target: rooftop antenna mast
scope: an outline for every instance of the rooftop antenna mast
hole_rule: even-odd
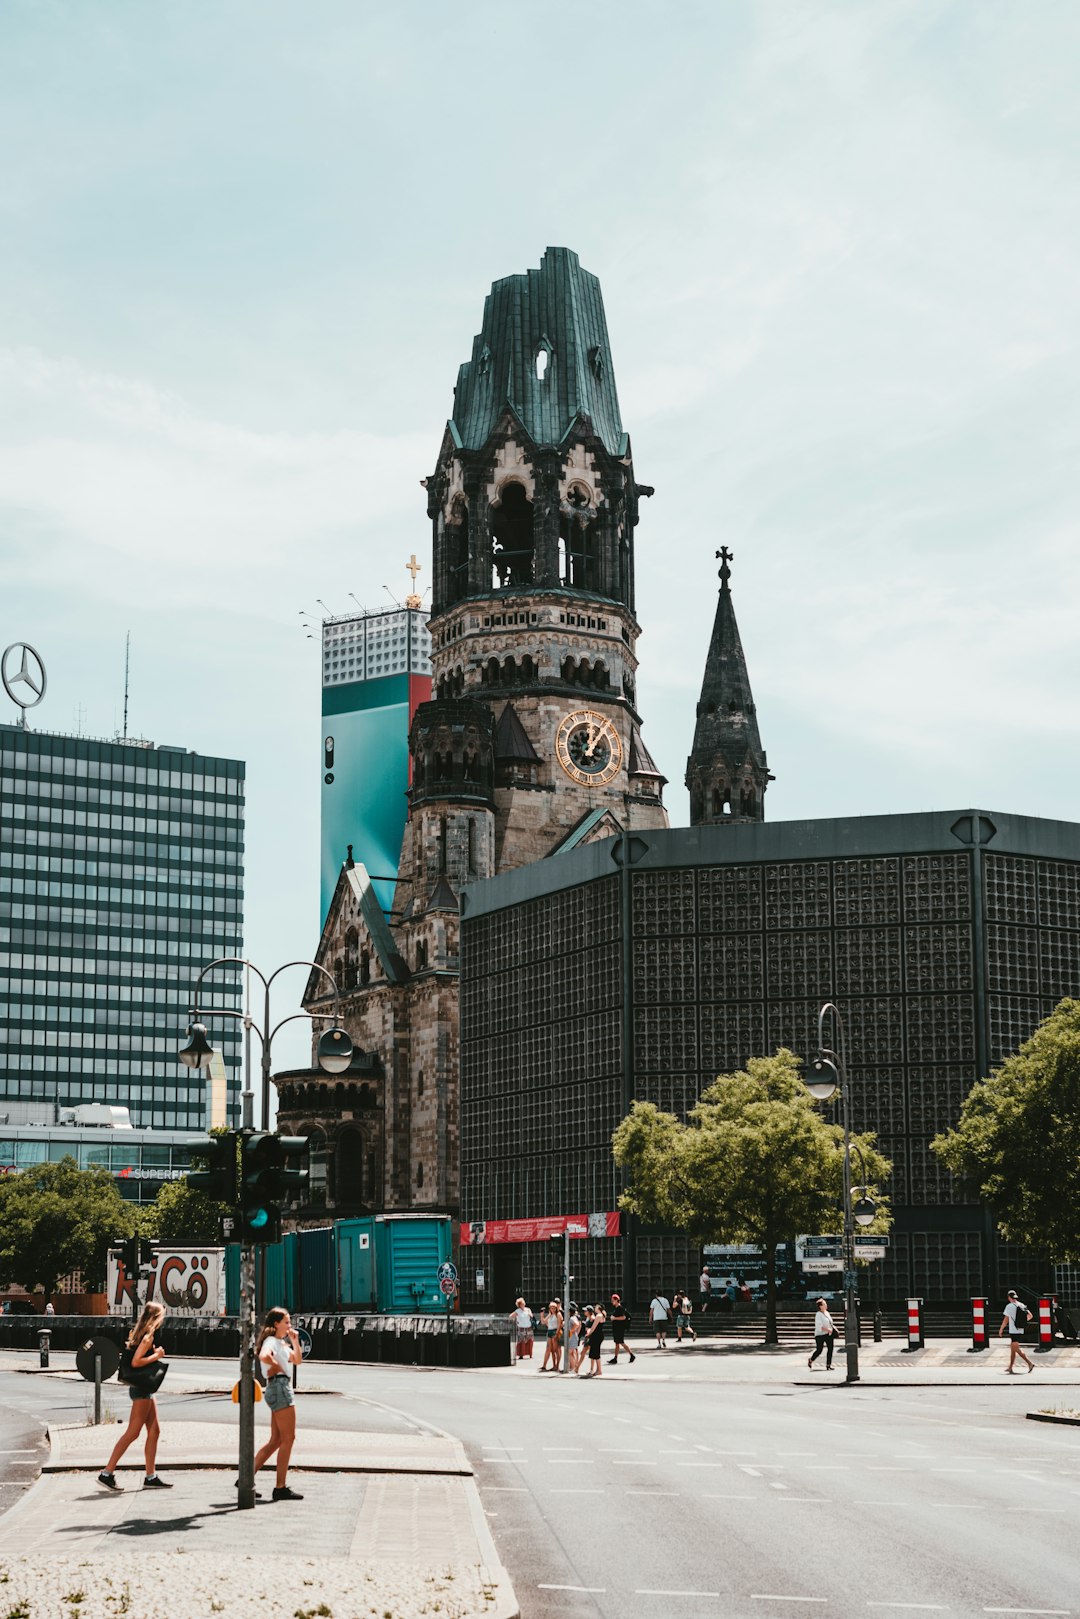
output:
[[[123,712],[123,739],[127,740],[128,728],[129,685],[130,669],[130,630],[126,633],[125,652],[124,705]]]

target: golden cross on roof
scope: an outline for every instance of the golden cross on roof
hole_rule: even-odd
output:
[[[421,607],[421,598],[416,591],[416,576],[422,569],[422,565],[418,563],[414,552],[410,557],[409,561],[406,565],[406,569],[412,575],[412,591],[406,598],[405,606],[414,609]]]

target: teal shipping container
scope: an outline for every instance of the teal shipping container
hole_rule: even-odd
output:
[[[256,1252],[256,1309],[259,1316],[272,1307],[283,1306],[291,1310],[296,1307],[299,1254],[298,1235],[288,1232],[280,1243],[260,1245]],[[227,1315],[239,1315],[240,1295],[240,1248],[238,1244],[228,1244],[226,1250],[226,1295]]]
[[[451,1219],[446,1216],[412,1215],[389,1215],[363,1217],[335,1222],[334,1233],[338,1305],[341,1310],[374,1311],[393,1314],[444,1312],[447,1303],[439,1288],[438,1269],[451,1255]]]

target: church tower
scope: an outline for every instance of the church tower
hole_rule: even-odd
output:
[[[772,780],[760,740],[756,712],[730,590],[732,553],[725,546],[715,554],[720,562],[720,591],[696,717],[693,745],[687,764],[686,785],[690,795],[691,826],[764,821],[764,797],[768,782]]]
[[[653,491],[635,482],[630,443],[621,421],[600,285],[566,248],[548,248],[539,267],[494,283],[470,358],[462,365],[435,470],[425,481],[433,538],[432,699],[417,706],[411,722],[408,809],[392,909],[384,914],[370,874],[350,854],[339,875],[315,960],[338,982],[342,1019],[357,1048],[350,1074],[333,1079],[314,1069],[278,1076],[280,1126],[319,1142],[321,1202],[313,1195],[305,1219],[382,1210],[456,1210],[458,1202],[458,1005],[459,893],[471,883],[627,829],[667,827],[662,777],[643,742],[636,686],[638,625],[634,609],[634,537],[641,499]],[[319,973],[310,978],[304,1006],[320,1014],[331,998]]]
[[[643,743],[636,691],[638,625],[634,610],[634,536],[641,498],[653,492],[635,481],[630,443],[621,421],[600,285],[567,248],[548,248],[539,267],[494,283],[470,359],[461,366],[436,469],[426,482],[433,533],[432,668],[434,701],[415,716],[419,743],[454,702],[490,714],[493,767],[493,870],[503,872],[588,838],[612,835],[624,827],[664,827],[663,779]]]

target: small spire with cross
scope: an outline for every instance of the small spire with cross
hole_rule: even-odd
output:
[[[722,589],[728,589],[731,571],[729,564],[735,555],[724,545],[715,554],[717,559],[721,561],[721,566],[719,570],[719,576]]]
[[[412,609],[419,609],[422,605],[422,599],[416,591],[416,576],[422,569],[422,565],[418,563],[415,554],[412,554],[406,566],[407,571],[412,575],[412,591],[406,596],[405,607]]]

